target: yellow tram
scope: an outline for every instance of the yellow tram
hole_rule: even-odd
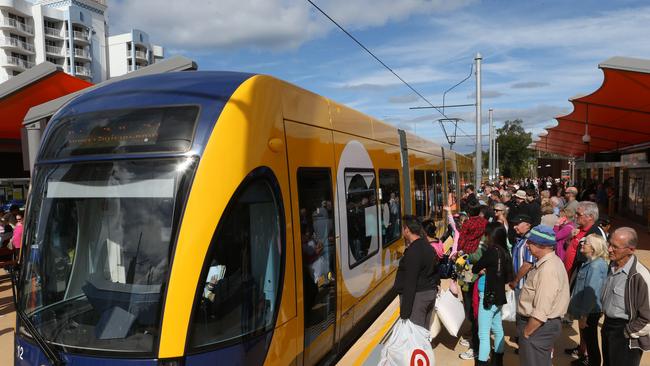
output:
[[[16,335],[16,365],[39,365],[45,362],[75,365],[232,365],[236,364],[311,365],[333,361],[367,326],[378,309],[390,299],[398,258],[404,247],[399,220],[405,212],[441,219],[441,208],[470,177],[471,160],[410,133],[402,131],[328,99],[269,76],[220,72],[180,72],[135,78],[113,83],[77,97],[55,115],[47,128],[37,160],[29,204],[17,306],[22,315]]]

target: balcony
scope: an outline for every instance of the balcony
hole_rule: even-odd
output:
[[[58,56],[63,57],[63,48],[49,45],[46,45],[46,53],[48,53],[50,55]]]
[[[141,59],[148,60],[146,51],[142,51],[136,50],[135,53],[135,57]]]
[[[81,41],[88,42],[90,37],[90,33],[86,31],[73,31],[73,36],[75,40],[79,40]],[[65,36],[65,37],[69,38],[69,33],[66,29]]]
[[[78,76],[92,78],[92,73],[90,69],[86,67],[82,66],[75,66],[74,68],[74,72],[76,76]],[[68,66],[68,71],[71,72],[71,68],[69,67]]]
[[[14,66],[20,69],[28,69],[34,66],[34,62],[29,61],[22,59],[18,57],[10,56],[6,56],[4,61],[5,64],[10,66]]]
[[[74,56],[77,58],[82,58],[86,59],[91,60],[91,56],[89,52],[85,50],[75,48],[74,51]],[[66,56],[69,56],[70,54],[70,50],[68,49],[66,49]]]
[[[1,26],[6,27],[12,28],[21,32],[25,33],[29,35],[33,35],[34,34],[33,27],[29,26],[24,23],[20,22],[15,19],[8,18],[4,18],[0,24]]]
[[[34,46],[26,42],[20,41],[19,39],[3,37],[0,37],[0,47],[7,48],[11,48],[32,53],[35,51]]]
[[[135,71],[141,69],[145,67],[147,67],[147,65],[141,65],[135,64],[137,65],[128,65],[129,72]]]
[[[61,30],[56,28],[44,27],[44,31],[45,35],[49,37],[62,38],[61,31]]]

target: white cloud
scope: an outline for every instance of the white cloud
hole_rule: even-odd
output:
[[[385,87],[403,84],[400,80],[387,70],[381,69],[366,75],[354,78],[344,82],[333,83],[332,86],[339,88],[368,88]],[[427,66],[420,66],[418,67],[394,68],[395,72],[411,84],[437,81],[446,79],[447,75],[432,68]]]
[[[405,104],[417,102],[420,98],[417,95],[413,94],[408,94],[406,95],[392,96],[388,98],[389,103],[398,104]]]
[[[155,41],[168,47],[189,50],[205,50],[211,48],[248,48],[282,50],[295,48],[308,41],[323,36],[333,28],[332,24],[305,0],[191,0],[177,1],[141,0],[134,1],[124,0],[112,0],[109,5],[111,25],[117,32],[127,31],[134,27],[144,30],[152,36]],[[452,2],[441,0],[354,0],[332,0],[326,1],[313,1],[342,25],[355,29],[380,26],[390,22],[403,20],[413,15],[452,10],[470,3],[472,0],[460,0]]]
[[[548,86],[550,84],[547,82],[541,82],[529,81],[527,82],[521,82],[515,83],[511,85],[511,88],[516,89],[523,89],[542,88],[540,87]]]
[[[481,93],[481,98],[484,99],[498,98],[499,97],[505,95],[505,94],[496,90],[482,90]],[[473,92],[466,97],[469,99],[476,99],[476,92]]]

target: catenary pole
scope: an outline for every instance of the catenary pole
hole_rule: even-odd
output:
[[[489,131],[489,151],[488,174],[488,180],[491,181],[494,179],[494,142],[493,119],[493,110],[491,107],[488,111]]]
[[[498,181],[500,177],[499,164],[499,145],[495,138],[496,155],[495,153],[495,162],[496,168],[495,166],[496,180]]]
[[[481,63],[482,57],[480,53],[477,53],[475,57],[476,69],[476,140],[475,163],[475,186],[477,190],[481,186],[482,178],[482,151],[481,136],[482,132],[481,127]]]

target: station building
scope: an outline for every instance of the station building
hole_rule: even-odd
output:
[[[529,148],[567,156],[569,160],[574,184],[584,190],[597,190],[600,184],[607,189],[609,200],[607,209],[610,215],[621,215],[650,227],[650,103],[650,60],[622,57],[613,57],[597,65],[604,73],[603,83],[598,89],[587,95],[570,99],[574,109],[571,113],[556,118],[558,125],[546,128]]]

